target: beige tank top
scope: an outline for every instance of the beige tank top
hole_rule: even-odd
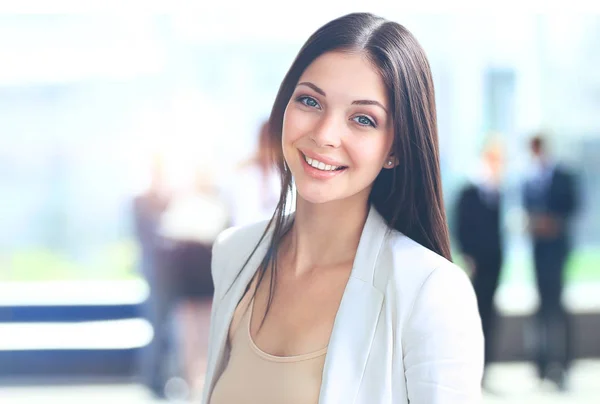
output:
[[[230,328],[230,345],[231,349],[229,361],[225,369],[215,386],[209,404],[314,404],[318,403],[324,364],[327,348],[308,354],[284,357],[274,356],[264,352],[253,342],[250,332],[250,328],[254,299],[244,298],[239,305]],[[251,299],[250,305],[246,302]]]

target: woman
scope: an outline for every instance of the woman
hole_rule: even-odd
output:
[[[351,14],[326,24],[308,39],[283,80],[270,117],[270,131],[281,143],[279,163],[284,188],[272,221],[223,232],[213,250],[213,273],[215,284],[207,375],[204,388],[204,403],[319,403],[323,404],[372,403],[478,403],[483,365],[483,340],[474,292],[466,275],[450,262],[450,249],[441,189],[433,85],[427,58],[415,39],[404,27],[369,14]],[[297,191],[296,214],[286,215],[286,193],[293,180]]]
[[[268,123],[264,122],[261,126],[258,138],[258,147],[252,158],[242,163],[230,174],[231,178],[225,181],[222,192],[226,198],[231,214],[231,221],[233,226],[241,226],[250,224],[260,220],[268,219],[272,216],[278,202],[281,188],[278,172],[273,162],[273,153],[276,146],[268,131]]]
[[[192,183],[173,196],[161,219],[159,233],[163,240],[164,260],[163,282],[169,290],[169,296],[175,307],[178,342],[178,362],[181,366],[181,372],[187,388],[186,395],[191,398],[197,396],[201,390],[203,366],[201,358],[203,346],[206,342],[198,331],[198,323],[206,316],[204,300],[213,293],[213,283],[211,277],[211,247],[217,236],[227,227],[229,219],[226,207],[217,194],[211,177],[205,169],[198,169]]]

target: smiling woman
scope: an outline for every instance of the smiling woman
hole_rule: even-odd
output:
[[[285,111],[283,129],[283,152],[285,160],[291,171],[300,197],[314,203],[353,198],[366,199],[373,182],[383,167],[392,169],[393,165],[385,165],[384,161],[392,159],[390,148],[394,139],[390,118],[384,105],[388,104],[386,88],[379,75],[367,57],[359,53],[331,52],[319,57],[304,71]],[[331,181],[312,181],[326,178]]]
[[[369,14],[350,14],[328,23],[313,34],[303,46],[284,79],[273,106],[268,128],[275,144],[280,145],[275,156],[283,184],[279,205],[270,221],[223,232],[214,246],[212,271],[215,285],[208,364],[203,402],[212,404],[331,403],[426,404],[479,402],[483,362],[483,338],[473,290],[466,275],[450,261],[448,232],[442,198],[434,92],[428,60],[418,42],[403,26]],[[285,215],[293,181],[296,191],[295,214]]]

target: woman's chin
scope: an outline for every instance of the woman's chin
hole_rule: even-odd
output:
[[[359,193],[349,193],[333,189],[333,187],[318,187],[304,186],[296,184],[297,202],[304,202],[310,204],[326,204],[334,202],[345,201],[351,199],[355,199]]]
[[[323,204],[334,201],[340,199],[329,190],[308,190],[297,188],[297,196],[298,202],[302,201],[302,202],[310,204]]]
[[[337,190],[330,186],[310,186],[314,184],[300,184],[296,183],[296,187],[297,203],[302,202],[310,204],[325,204],[343,201],[348,202],[352,201],[358,203],[366,203],[370,193],[370,186],[362,190]]]

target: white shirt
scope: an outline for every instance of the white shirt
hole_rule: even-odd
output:
[[[193,241],[202,243],[211,244],[215,241],[218,235],[227,227],[228,221],[228,213],[225,204],[220,200],[214,196],[191,192],[179,195],[170,202],[167,209],[162,215],[158,231],[161,236],[170,240]]]
[[[372,207],[362,233],[352,270],[335,321],[327,352],[319,398],[320,404],[409,404],[473,404],[481,402],[481,382],[483,371],[483,335],[474,292],[468,277],[460,268],[395,230],[390,230],[384,220]],[[202,403],[208,403],[215,384],[228,362],[229,350],[226,340],[234,311],[269,246],[270,233],[258,247],[246,266],[241,268],[264,231],[266,223],[228,230],[221,235],[214,247],[212,268],[215,290],[211,319],[208,366]]]
[[[232,226],[243,226],[260,221],[271,219],[278,202],[280,194],[280,177],[275,169],[270,170],[265,180],[259,165],[254,164],[245,166],[241,169],[231,173],[230,178],[226,179],[223,191],[226,200],[230,210],[231,222]]]

